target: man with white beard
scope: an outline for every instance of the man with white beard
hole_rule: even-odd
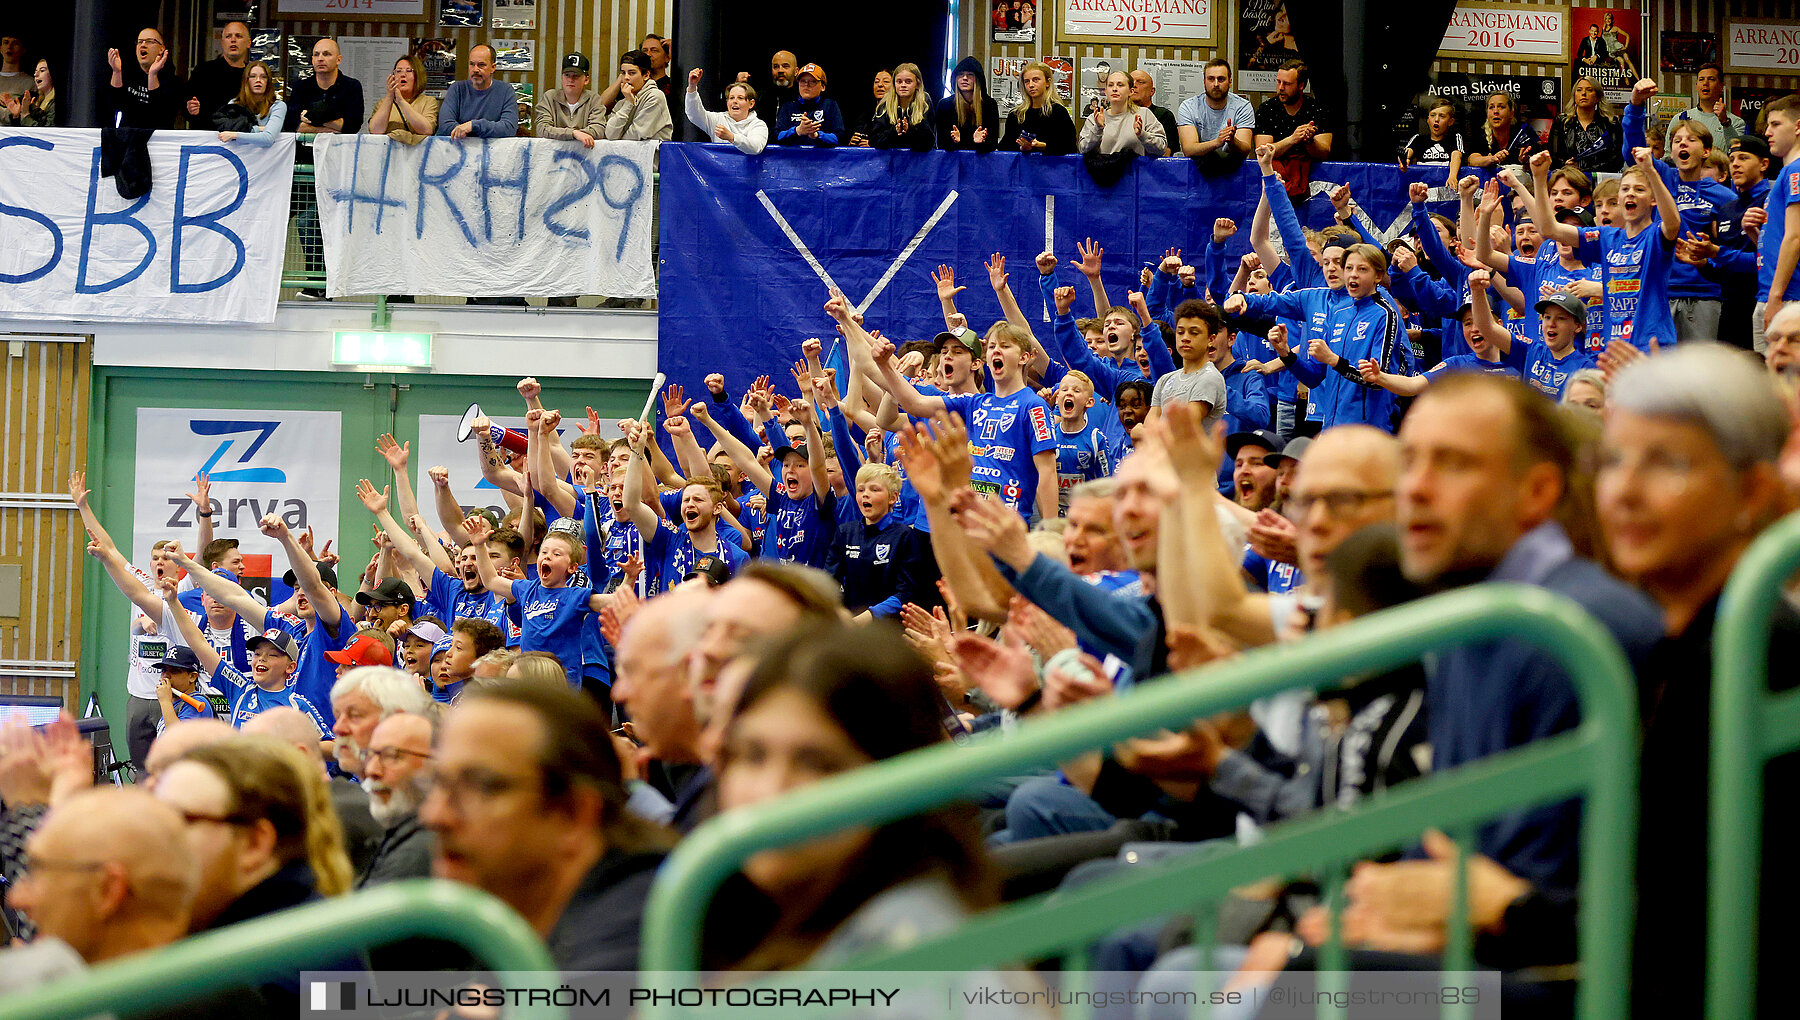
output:
[[[430,760],[437,726],[435,710],[425,714],[399,713],[386,718],[372,731],[364,758],[363,789],[368,793],[370,813],[385,831],[368,866],[358,878],[357,890],[408,878],[429,877],[431,870],[431,833],[420,826],[417,813],[425,795],[420,776]]]

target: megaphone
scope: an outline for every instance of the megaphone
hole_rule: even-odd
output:
[[[514,453],[523,455],[527,452],[528,440],[527,432],[521,430],[504,428],[490,423],[488,427],[490,436],[495,445]],[[457,437],[459,442],[466,442],[474,435],[475,429],[474,422],[485,417],[478,403],[472,401],[459,423]]]

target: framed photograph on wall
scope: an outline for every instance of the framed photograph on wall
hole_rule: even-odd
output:
[[[429,22],[433,16],[435,0],[274,0],[273,7],[276,18],[290,20],[327,20],[353,22]]]

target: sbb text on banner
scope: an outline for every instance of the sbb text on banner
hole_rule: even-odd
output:
[[[274,319],[287,230],[294,147],[294,136],[283,136],[267,147],[222,144],[213,132],[157,132],[146,141],[152,188],[134,200],[121,198],[114,179],[102,176],[101,131],[90,129],[0,129],[0,316],[29,319],[257,323]]]

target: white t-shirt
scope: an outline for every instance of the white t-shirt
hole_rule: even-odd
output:
[[[1172,403],[1205,402],[1212,408],[1202,424],[1209,429],[1226,414],[1227,387],[1222,375],[1213,364],[1207,363],[1198,371],[1190,373],[1179,369],[1161,376],[1154,384],[1151,403],[1154,407],[1162,408]]]
[[[8,72],[0,71],[0,94],[22,95],[30,90],[33,86],[33,76],[26,72]]]
[[[165,606],[162,620],[155,622],[155,634],[143,633],[150,619],[133,608],[130,661],[127,684],[129,696],[154,700],[157,683],[162,677],[157,665],[172,647],[185,644],[181,637],[177,621]]]

